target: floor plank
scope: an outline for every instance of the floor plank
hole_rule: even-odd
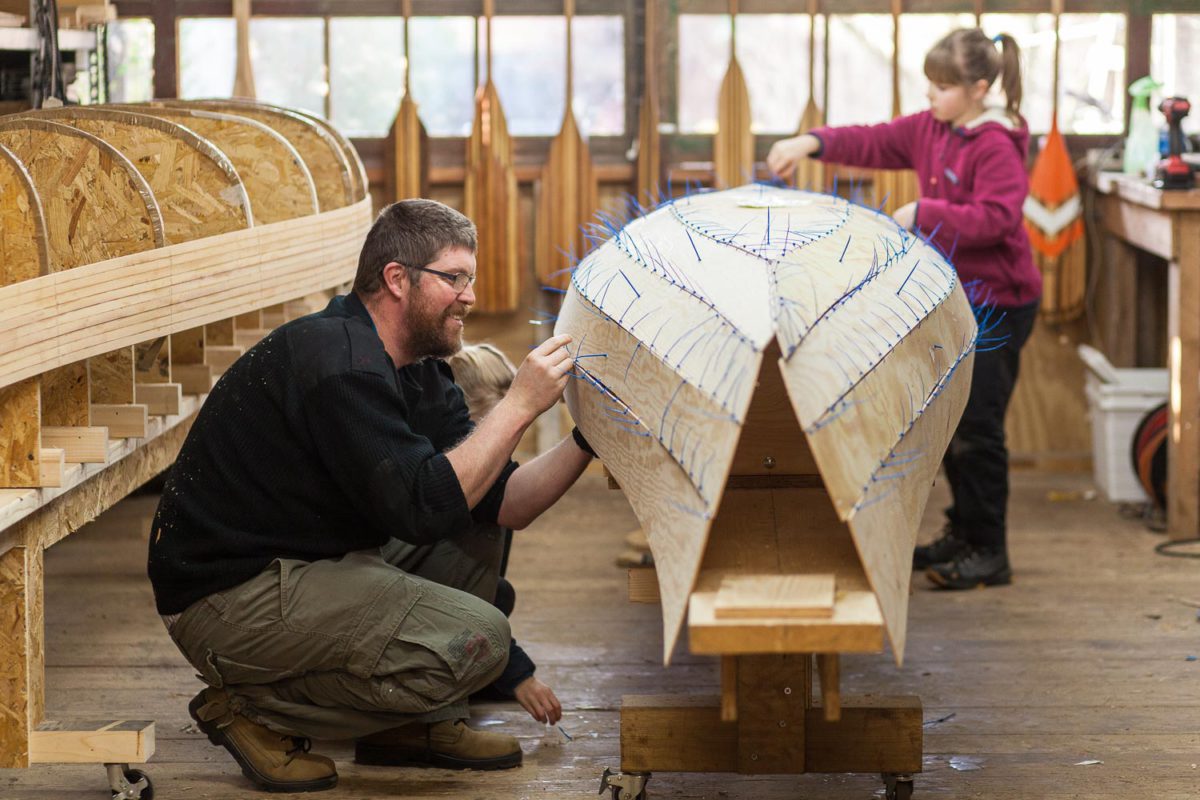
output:
[[[937,593],[915,575],[905,664],[898,669],[890,654],[843,656],[843,691],[920,694],[925,707],[925,770],[917,779],[917,798],[1195,798],[1200,784],[1200,661],[1200,619],[1190,602],[1200,599],[1199,562],[1154,555],[1158,537],[1100,501],[1051,499],[1080,496],[1088,483],[1077,477],[1018,474],[1013,489],[1011,547],[1017,583],[1010,587],[963,593]],[[318,743],[317,749],[338,760],[341,779],[328,798],[567,798],[595,796],[602,768],[618,766],[620,696],[639,693],[714,693],[719,682],[715,659],[691,656],[682,645],[668,669],[661,666],[661,616],[657,607],[625,603],[625,573],[613,565],[635,520],[620,493],[607,490],[603,478],[589,474],[555,509],[517,537],[509,574],[519,592],[513,630],[563,701],[569,741],[529,719],[515,706],[492,704],[476,707],[474,724],[508,731],[520,737],[527,759],[522,768],[497,774],[358,767],[348,742]],[[268,796],[250,790],[227,755],[208,744],[186,715],[186,704],[199,685],[158,621],[145,571],[145,547],[156,497],[130,498],[46,553],[47,700],[48,716],[127,716],[156,718],[158,750],[148,769],[160,798],[199,800]],[[876,775],[751,776],[661,773],[648,784],[652,798],[870,798],[880,786]],[[0,773],[0,797],[33,800],[108,796],[99,766],[48,765]],[[936,531],[945,488],[938,486],[926,516],[927,536]]]

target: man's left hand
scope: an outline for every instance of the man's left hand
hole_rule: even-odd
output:
[[[531,676],[517,686],[514,692],[515,697],[522,707],[538,722],[546,724],[555,724],[562,718],[562,710],[561,705],[552,689],[535,677]]]

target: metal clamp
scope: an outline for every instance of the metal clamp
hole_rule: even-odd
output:
[[[636,800],[644,795],[645,787],[651,775],[650,773],[630,773],[614,772],[605,767],[601,780],[598,794],[603,794],[607,788],[611,791],[613,800]]]

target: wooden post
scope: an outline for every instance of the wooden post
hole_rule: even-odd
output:
[[[42,551],[39,545],[31,547],[17,546],[0,555],[0,708],[5,710],[3,723],[0,727],[0,767],[24,767],[29,765],[29,743],[32,729],[40,722],[44,709],[43,659]]]
[[[1191,539],[1200,535],[1200,247],[1200,211],[1174,213],[1174,256],[1169,267],[1169,296],[1177,299],[1171,305],[1169,317],[1170,415],[1170,446],[1168,464],[1168,534],[1171,540]]]

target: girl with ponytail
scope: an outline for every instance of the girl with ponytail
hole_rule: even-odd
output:
[[[1020,350],[1032,330],[1041,294],[1041,276],[1033,262],[1021,211],[1028,191],[1026,166],[1029,132],[1020,114],[1021,72],[1017,42],[1006,33],[991,39],[978,29],[957,29],[938,41],[924,61],[930,109],[879,125],[819,128],[776,143],[768,153],[768,165],[777,175],[789,174],[803,157],[876,169],[914,169],[920,184],[920,199],[895,211],[898,224],[927,236],[950,259],[972,299],[995,307],[988,318],[987,344],[976,349],[969,400],[943,462],[953,497],[941,538],[915,550],[913,564],[941,588],[962,589],[1012,582],[1005,535],[1009,471],[1003,419],[1018,375]],[[1004,106],[987,105],[988,92],[999,77]]]

